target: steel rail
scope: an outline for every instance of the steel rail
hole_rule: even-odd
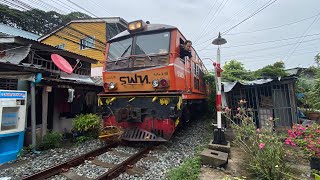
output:
[[[67,170],[71,167],[77,166],[81,164],[86,160],[92,157],[95,157],[102,154],[106,152],[111,148],[117,147],[119,144],[119,142],[114,142],[105,146],[91,151],[82,155],[76,156],[76,157],[65,162],[48,168],[41,171],[32,175],[25,177],[21,178],[24,180],[34,180],[39,179],[41,180],[58,174]]]
[[[126,171],[127,169],[131,167],[146,154],[155,147],[154,144],[153,146],[149,146],[145,148],[137,153],[133,155],[121,163],[117,165],[108,171],[97,178],[95,179],[98,180],[108,180],[113,179],[117,177],[122,173]]]

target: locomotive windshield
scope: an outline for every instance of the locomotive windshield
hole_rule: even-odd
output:
[[[131,55],[147,55],[162,54],[169,53],[170,37],[170,32],[160,32],[162,33],[158,33],[139,35],[121,40],[121,41],[112,42],[109,47],[108,58],[110,60],[116,60],[119,58],[123,57],[127,57]]]

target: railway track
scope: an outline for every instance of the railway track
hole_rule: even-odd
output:
[[[157,145],[150,145],[146,147],[142,148],[132,147],[134,152],[130,153],[121,151],[120,142],[115,142],[94,150],[82,155],[76,157],[66,162],[50,167],[32,175],[22,178],[23,180],[48,179],[57,175],[66,177],[68,179],[77,180],[75,179],[85,180],[90,179],[105,180],[113,179],[117,177],[121,174],[125,172],[131,172],[131,174],[140,174],[143,172],[141,170],[134,168],[134,164],[146,155],[150,150],[154,149]],[[75,173],[76,168],[80,166],[85,166],[89,164],[101,169],[102,169],[100,175],[94,178],[85,176],[81,176]],[[103,160],[102,161],[103,157],[108,160],[111,159],[116,159],[112,162],[107,162]],[[86,175],[86,172],[84,170],[81,174]],[[118,158],[114,157],[117,156]]]

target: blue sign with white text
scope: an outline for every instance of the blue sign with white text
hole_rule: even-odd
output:
[[[18,91],[0,91],[0,98],[11,98],[20,99],[24,99],[26,96],[26,92]]]

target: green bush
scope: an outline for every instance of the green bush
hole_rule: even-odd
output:
[[[61,147],[63,138],[63,135],[61,133],[55,132],[50,132],[44,136],[42,142],[40,143],[38,148],[42,150],[45,150],[55,148]]]
[[[99,129],[101,125],[101,122],[100,117],[94,114],[84,114],[86,115],[80,114],[82,115],[77,115],[73,122],[73,128],[77,131],[83,133],[98,132]]]
[[[197,180],[200,172],[201,164],[201,160],[199,156],[195,156],[195,157],[185,160],[180,166],[173,169],[168,172],[168,178],[171,180]]]

